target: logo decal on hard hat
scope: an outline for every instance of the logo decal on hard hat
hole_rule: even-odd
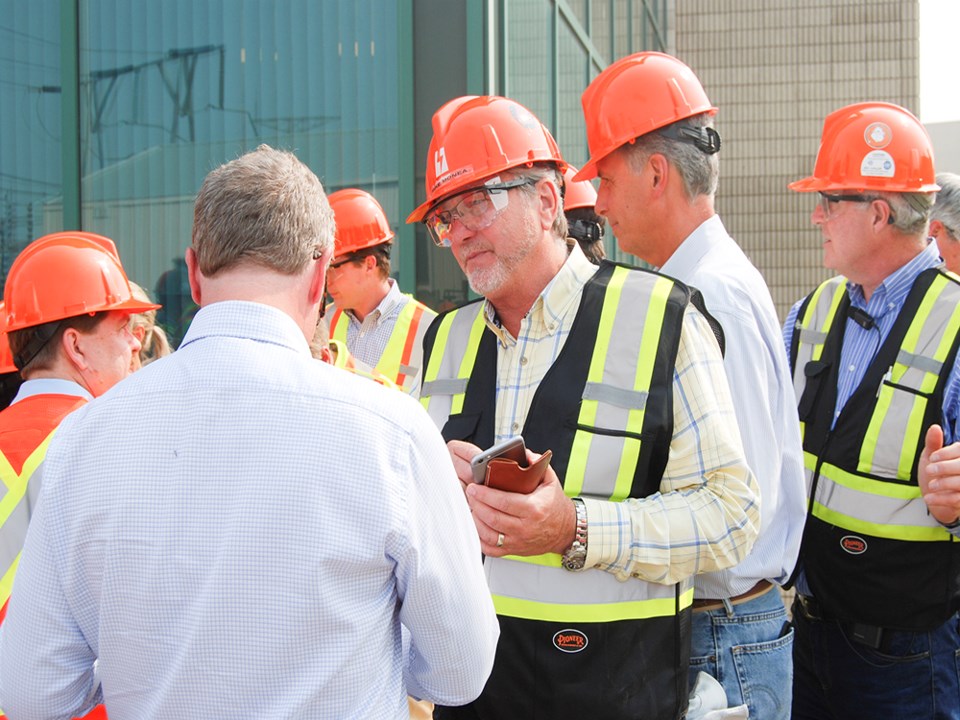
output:
[[[892,138],[892,134],[889,126],[881,122],[873,122],[868,125],[864,132],[864,138],[868,146],[877,149],[885,148],[890,142]]]
[[[445,153],[445,149],[442,147],[435,152],[435,175],[438,177],[449,171]]]
[[[865,155],[861,163],[860,174],[863,177],[881,177],[890,178],[894,177],[896,166],[894,161],[891,155],[885,151],[881,150],[876,150]]]
[[[516,122],[523,127],[530,130],[539,128],[540,124],[538,120],[531,113],[521,106],[512,102],[509,106],[509,112]]]

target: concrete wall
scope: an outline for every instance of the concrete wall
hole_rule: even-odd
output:
[[[824,116],[851,102],[875,100],[898,103],[916,114],[919,110],[919,6],[915,0],[675,0],[675,54],[694,69],[718,109],[717,126],[723,140],[718,209],[728,229],[765,276],[782,319],[790,305],[831,274],[821,267],[820,234],[808,221],[815,199],[786,189],[788,183],[812,172]]]

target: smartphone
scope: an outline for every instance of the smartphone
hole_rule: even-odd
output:
[[[524,442],[522,436],[515,436],[494,445],[490,448],[475,455],[471,461],[471,466],[475,482],[482,485],[485,481],[487,466],[490,459],[497,457],[503,457],[514,460],[522,467],[527,467],[527,456]]]

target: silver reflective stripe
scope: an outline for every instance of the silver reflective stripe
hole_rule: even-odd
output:
[[[27,497],[22,497],[0,529],[0,578],[4,575],[22,550],[31,516],[30,509],[32,504]]]
[[[484,306],[484,302],[477,302],[456,310],[450,320],[450,328],[445,343],[441,347],[439,333],[432,351],[433,356],[440,354],[440,363],[437,374],[432,381],[425,379],[430,369],[429,364],[424,362],[424,376],[420,394],[421,398],[429,398],[428,413],[438,427],[442,429],[452,412],[454,396],[465,393],[469,378],[459,378],[460,367],[469,341],[473,324]],[[431,362],[436,361],[431,356]]]
[[[914,354],[902,349],[898,352],[897,362],[912,368],[928,373],[939,375],[943,367],[943,363],[932,358]]]
[[[929,287],[918,312],[912,320],[898,351],[896,362],[877,389],[877,400],[859,456],[858,472],[903,480],[911,479],[916,463],[916,450],[926,430],[923,421],[929,399],[934,391],[956,332],[960,285],[938,276]]]
[[[578,418],[579,427],[572,451],[574,455],[568,465],[566,483],[572,486],[574,493],[606,499],[614,496],[622,466],[625,462],[631,474],[637,465],[629,460],[639,455],[640,448],[638,419],[642,420],[649,389],[649,377],[642,377],[638,386],[638,367],[655,363],[658,344],[654,342],[649,348],[650,354],[645,356],[641,348],[647,323],[654,323],[653,340],[660,341],[664,295],[668,296],[672,282],[649,275],[623,271],[624,275],[611,277],[611,288],[622,279],[619,301],[609,306],[615,313],[610,324],[601,322],[591,366],[592,380],[584,387],[582,408]],[[599,381],[592,371],[597,362],[602,363]],[[605,308],[612,291],[608,289]],[[595,407],[590,407],[590,400],[596,401]],[[661,289],[661,295],[656,295],[655,288]],[[595,428],[602,432],[591,432],[589,428]]]
[[[589,570],[581,572],[571,572],[562,568],[528,563],[508,558],[496,558],[486,557],[484,565],[491,592],[509,597],[527,599],[536,601],[581,604],[596,603],[599,595],[606,602],[624,602],[675,597],[676,586],[634,580],[622,582],[612,574],[602,570]]]
[[[827,337],[827,333],[812,330],[798,326],[796,325],[800,342],[812,344],[821,344],[825,342]]]
[[[880,525],[896,525],[918,527],[939,527],[939,523],[929,515],[926,504],[920,496],[920,491],[916,487],[916,496],[911,498],[903,497],[890,497],[878,494],[868,494],[835,482],[822,471],[817,487],[815,501],[831,509],[860,521]]]
[[[448,378],[443,379],[438,379],[430,382],[424,383],[421,392],[421,396],[450,396],[465,392],[468,384],[468,379]]]
[[[645,408],[648,396],[648,392],[629,390],[598,383],[587,383],[582,394],[583,399],[594,400],[627,409],[641,409]]]
[[[414,377],[419,372],[419,368],[413,366],[401,364],[399,366],[399,373],[400,373],[408,377]]]
[[[819,353],[815,356],[816,349],[826,342],[832,324],[830,316],[836,294],[841,287],[845,288],[845,278],[837,276],[821,284],[816,291],[817,295],[811,301],[802,316],[798,315],[794,328],[798,345],[796,362],[793,374],[795,397],[798,403],[802,397],[807,380],[805,372],[807,364],[815,359],[819,359]]]

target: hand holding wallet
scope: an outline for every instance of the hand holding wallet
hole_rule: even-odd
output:
[[[490,487],[501,490],[526,494],[532,493],[540,483],[543,477],[552,457],[552,450],[547,450],[534,463],[524,468],[514,460],[502,457],[493,458],[488,462],[485,480],[485,484]]]

